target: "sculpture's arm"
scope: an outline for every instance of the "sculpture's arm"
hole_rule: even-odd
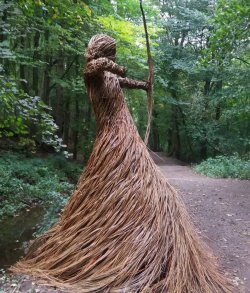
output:
[[[142,89],[147,91],[149,89],[149,85],[148,82],[135,80],[127,78],[119,78],[119,82],[121,87],[125,87],[133,89]]]
[[[116,74],[123,77],[123,75],[124,77],[127,70],[125,67],[121,66],[120,66],[108,58],[103,57],[101,58],[95,59],[89,62],[86,66],[84,70],[84,74],[87,76],[90,76],[95,75],[104,71],[108,71],[112,73]]]

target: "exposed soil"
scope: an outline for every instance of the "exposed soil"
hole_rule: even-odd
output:
[[[163,157],[161,154],[152,154],[154,159],[174,187],[178,189],[189,211],[193,215],[193,219],[196,225],[200,230],[202,235],[218,257],[223,268],[232,278],[236,286],[236,293],[250,293],[250,181],[230,179],[214,179],[194,173],[190,167],[175,159]],[[39,287],[33,282],[25,277],[21,277],[24,281],[0,279],[0,292],[39,292],[44,293],[61,292],[53,288]],[[13,286],[13,283],[18,284]]]

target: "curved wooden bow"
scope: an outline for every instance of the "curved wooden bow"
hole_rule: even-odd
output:
[[[145,136],[144,141],[147,146],[148,143],[151,125],[152,117],[152,111],[153,97],[152,99],[153,91],[154,69],[150,49],[149,38],[147,29],[147,25],[144,11],[143,9],[142,0],[140,0],[140,8],[141,10],[144,27],[146,40],[147,54],[147,61],[149,69],[148,78],[149,88],[147,92],[148,102],[148,121]]]

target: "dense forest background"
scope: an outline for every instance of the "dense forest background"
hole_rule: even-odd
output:
[[[127,76],[135,79],[146,80],[148,75],[147,56],[144,29],[138,0],[0,0],[0,240],[0,270],[16,262],[25,252],[25,246],[33,236],[41,234],[55,223],[73,191],[91,152],[95,136],[95,117],[83,82],[84,52],[90,38],[97,33],[105,33],[117,39],[117,63],[128,68]],[[250,178],[250,1],[246,0],[144,0],[143,4],[146,16],[155,71],[154,82],[152,127],[148,147],[152,150],[191,163],[194,171],[213,177]],[[140,134],[144,138],[147,122],[147,93],[142,90],[126,90],[126,100]],[[234,187],[241,199],[232,202],[238,213],[247,188],[245,180],[240,189]],[[202,195],[216,203],[209,188]],[[228,198],[228,187],[223,195]],[[236,249],[230,249],[237,254],[238,244]],[[232,179],[232,186],[238,186]],[[207,207],[203,197],[202,204]],[[201,196],[201,189],[196,192]]]
[[[66,155],[73,154],[73,158],[86,161],[90,153],[95,136],[95,120],[82,79],[82,69],[85,63],[83,53],[91,36],[98,33],[107,33],[118,40],[118,63],[128,67],[128,76],[139,79],[147,79],[146,49],[144,33],[138,0],[109,1],[65,0],[0,0],[0,126],[1,148],[51,151],[53,149],[63,151]],[[155,151],[163,151],[167,154],[191,162],[197,162],[212,156],[237,154],[242,157],[249,155],[249,145],[250,123],[249,119],[250,107],[249,99],[250,93],[250,46],[249,42],[250,20],[250,6],[248,0],[146,0],[144,4],[149,30],[155,68],[153,119],[149,148]],[[140,133],[144,137],[147,120],[147,103],[145,91],[126,91],[127,102]]]

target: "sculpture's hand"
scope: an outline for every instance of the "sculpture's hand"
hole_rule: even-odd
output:
[[[148,92],[152,91],[152,83],[147,81],[145,85],[147,93]]]

